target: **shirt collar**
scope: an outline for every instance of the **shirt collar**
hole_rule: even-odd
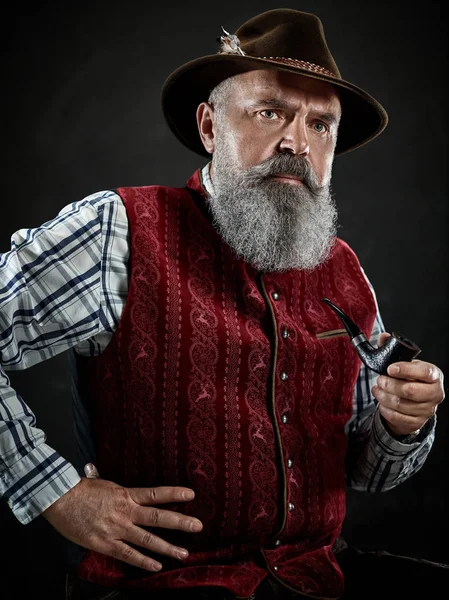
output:
[[[213,195],[213,184],[210,175],[210,168],[211,162],[209,162],[202,168],[201,173],[201,177],[203,186],[208,195],[211,196]]]

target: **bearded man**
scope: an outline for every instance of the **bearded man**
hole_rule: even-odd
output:
[[[31,412],[3,378],[1,389],[3,426],[1,441],[6,467],[2,473],[2,494],[23,524],[42,514],[62,535],[86,550],[67,594],[74,600],[93,598],[370,598],[374,584],[361,592],[351,584],[351,571],[335,552],[345,513],[345,484],[364,491],[386,491],[420,470],[433,444],[437,406],[443,399],[443,375],[436,366],[419,360],[394,363],[381,378],[362,364],[338,318],[321,300],[331,297],[376,344],[386,340],[374,293],[352,249],[336,236],[337,213],[330,186],[333,157],[363,145],[383,132],[388,120],[384,109],[373,97],[342,78],[326,44],[321,22],[314,14],[278,8],[252,18],[233,35],[222,31],[220,52],[183,65],[165,81],[161,106],[171,129],[183,144],[209,160],[181,189],[153,186],[102,191],[62,210],[56,219],[22,237],[18,231],[14,246],[4,261],[1,289],[9,290],[0,315],[8,327],[1,346],[2,366],[27,366],[70,348],[75,380],[74,403],[85,477],[47,446]],[[400,590],[417,590],[409,574],[448,572],[434,564],[382,557],[388,571],[401,574]],[[374,569],[383,591],[387,585],[377,563]],[[342,568],[349,573],[345,592]]]

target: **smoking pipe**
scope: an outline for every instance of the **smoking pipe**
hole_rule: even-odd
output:
[[[348,332],[351,341],[361,360],[367,367],[380,374],[388,374],[387,369],[390,364],[400,361],[410,361],[416,357],[422,350],[413,342],[400,334],[393,332],[383,346],[374,348],[365,335],[360,330],[357,326],[344,312],[327,298],[321,300],[331,307],[339,317]]]

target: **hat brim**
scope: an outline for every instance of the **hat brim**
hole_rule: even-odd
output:
[[[294,73],[329,83],[335,86],[338,90],[342,111],[335,154],[340,155],[363,145],[377,137],[387,126],[388,116],[381,104],[365,91],[342,79],[324,74],[314,72],[298,67],[280,63],[261,58],[231,54],[217,54],[207,56],[188,62],[176,70],[166,79],[161,91],[161,104],[163,113],[172,132],[187,148],[202,156],[211,157],[205,149],[199,135],[196,118],[196,112],[199,104],[208,100],[209,95],[213,88],[226,78],[252,70],[273,69]]]

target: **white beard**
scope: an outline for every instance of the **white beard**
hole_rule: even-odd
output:
[[[242,170],[233,158],[224,137],[220,136],[213,155],[213,193],[209,201],[215,227],[237,256],[262,271],[284,271],[292,269],[311,270],[325,261],[335,242],[337,226],[337,211],[330,189],[330,184],[320,186],[314,173],[306,159],[285,153],[280,153],[257,166]],[[273,180],[270,176],[287,172],[302,179],[304,185],[294,185]]]

